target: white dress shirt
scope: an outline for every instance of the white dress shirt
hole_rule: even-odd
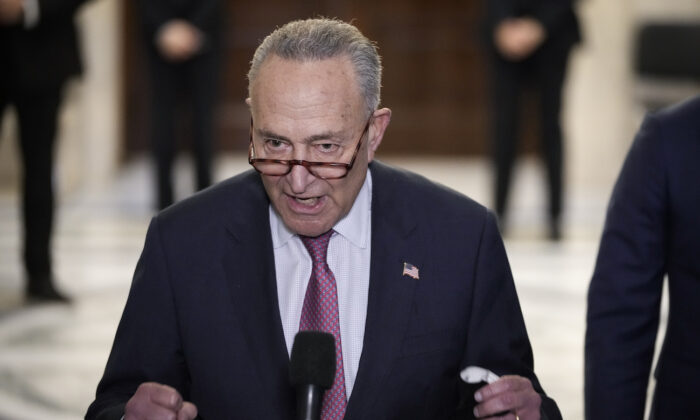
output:
[[[371,208],[372,186],[370,171],[367,175],[350,212],[333,227],[335,231],[329,242],[327,258],[328,264],[336,279],[345,382],[347,397],[350,397],[356,377],[363,345],[368,295],[371,245]],[[300,238],[286,227],[272,206],[269,206],[269,216],[274,252],[278,296],[281,319],[288,351],[290,355],[295,336],[298,331],[304,299],[312,268],[312,261]]]

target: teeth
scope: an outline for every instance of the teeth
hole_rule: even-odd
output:
[[[308,206],[315,205],[318,200],[318,198],[317,197],[313,197],[304,199],[296,197],[295,200],[300,203]]]

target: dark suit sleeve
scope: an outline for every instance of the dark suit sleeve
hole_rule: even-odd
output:
[[[223,11],[222,4],[224,3],[220,0],[201,0],[199,1],[195,1],[189,14],[189,21],[207,35],[217,31],[220,23]]]
[[[538,5],[527,5],[528,2],[519,2],[515,0],[490,0],[485,2],[486,6],[486,17],[487,25],[491,32],[505,19],[519,17],[523,16],[520,10],[523,7],[531,10],[527,15],[539,21],[546,29],[548,34],[556,33],[560,31],[562,25],[569,22],[568,15],[572,13],[573,7],[573,0],[561,0],[530,2]]]
[[[485,20],[487,29],[491,32],[494,30],[497,25],[507,18],[515,17],[517,10],[513,0],[490,0],[485,2],[486,12]]]
[[[45,24],[56,20],[60,21],[68,19],[71,19],[81,5],[88,0],[38,0],[39,12],[39,24]]]
[[[169,7],[170,3],[168,1],[158,0],[134,0],[138,10],[145,33],[146,38],[150,40],[154,39],[156,33],[161,26],[167,22],[178,17],[176,11],[173,7]]]
[[[119,418],[119,413],[141,383],[151,381],[169,385],[176,389],[187,399],[187,391],[188,373],[182,351],[172,292],[170,287],[167,257],[164,252],[159,233],[157,217],[152,222],[149,228],[143,252],[137,265],[129,296],[115,338],[103,377],[97,388],[96,398],[88,410],[85,419]]]
[[[642,419],[659,320],[659,313],[666,257],[666,176],[664,168],[660,132],[654,118],[647,118],[630,150],[616,184],[610,201],[596,265],[589,290],[585,352],[585,398],[586,418],[591,420],[621,418]]]
[[[532,17],[539,21],[546,29],[548,37],[550,35],[555,36],[563,30],[562,25],[567,25],[570,21],[569,17],[573,12],[573,1],[569,0],[557,0],[550,2],[546,2],[544,5],[533,12]]]
[[[554,401],[546,396],[533,370],[533,356],[506,253],[493,215],[489,213],[486,221],[481,240],[475,275],[476,281],[469,324],[469,339],[472,344],[467,346],[464,366],[475,365],[489,369],[500,375],[519,375],[531,379],[534,389],[542,396],[542,411],[549,420],[561,419],[561,415]]]

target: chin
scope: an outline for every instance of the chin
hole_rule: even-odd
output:
[[[325,229],[327,228],[301,228],[303,229],[294,230],[296,231],[298,235],[312,237],[316,237],[323,234],[324,233],[331,229],[331,228]]]
[[[287,225],[291,230],[299,235],[305,236],[314,237],[318,236],[326,232],[332,228],[332,226],[328,227],[318,224],[312,223],[303,223],[292,223]]]

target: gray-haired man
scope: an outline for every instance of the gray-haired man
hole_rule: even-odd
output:
[[[476,414],[478,418],[537,419],[545,412],[550,419],[561,418],[555,403],[544,394],[532,370],[532,355],[505,252],[492,214],[470,199],[410,173],[372,161],[392,115],[388,108],[378,108],[382,67],[374,45],[353,26],[336,20],[316,19],[289,23],[268,36],[257,50],[249,74],[249,106],[252,115],[249,160],[255,169],[230,179],[163,212],[153,219],[103,380],[87,417],[105,416],[190,418],[292,419],[295,412],[294,388],[289,383],[289,356],[297,331],[320,330],[333,334],[337,356],[334,382],[323,398],[321,419],[453,419],[464,410],[473,393],[464,394],[460,371],[471,365],[482,366],[503,377],[478,391]]]

